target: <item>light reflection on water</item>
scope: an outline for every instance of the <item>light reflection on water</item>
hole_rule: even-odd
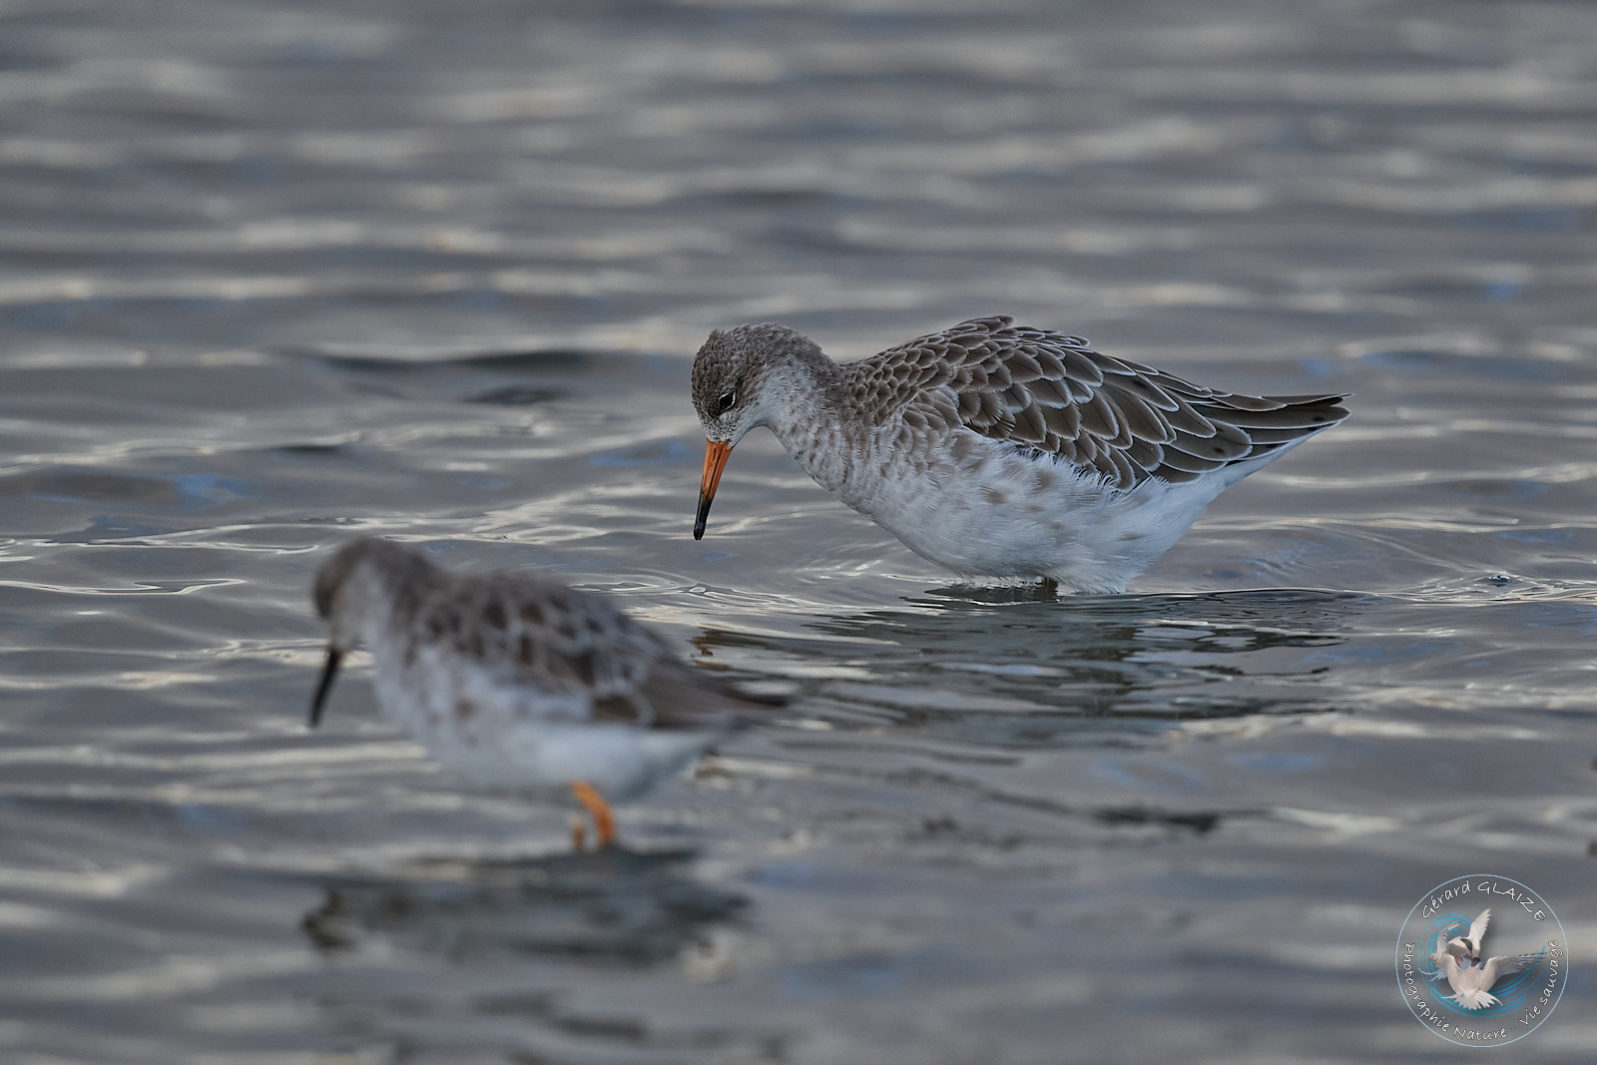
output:
[[[0,548],[0,940],[6,1060],[846,1062],[1055,1061],[1065,1040],[1083,1061],[1430,1060],[1450,1051],[1411,1022],[1390,984],[1390,941],[1417,893],[1469,866],[1532,883],[1569,919],[1577,989],[1594,957],[1592,747],[1594,475],[1589,311],[1593,23],[1578,6],[1392,4],[1301,13],[1256,5],[725,5],[237,6],[165,0],[137,11],[91,2],[71,21],[26,4],[0,14],[8,136],[0,144],[0,486],[7,508]],[[817,490],[763,433],[738,446],[704,542],[689,537],[702,440],[686,399],[687,358],[709,327],[779,317],[847,358],[985,312],[1087,334],[1104,348],[1224,387],[1354,391],[1351,421],[1232,491],[1126,597],[1056,598],[1035,587],[956,584]],[[302,729],[320,643],[305,592],[319,552],[357,529],[421,541],[452,567],[534,567],[615,596],[701,664],[798,697],[793,708],[622,818],[624,852],[569,856],[564,811],[463,790],[380,723],[358,667],[326,731]],[[1539,1062],[1587,1061],[1597,1030],[1570,1004],[1521,1046]]]

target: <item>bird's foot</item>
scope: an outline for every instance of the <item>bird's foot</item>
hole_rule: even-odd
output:
[[[615,841],[614,816],[609,805],[592,785],[585,781],[578,781],[571,783],[571,792],[593,819],[599,848],[612,846]]]

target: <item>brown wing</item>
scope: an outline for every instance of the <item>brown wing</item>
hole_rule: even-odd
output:
[[[673,659],[658,660],[636,688],[594,702],[594,718],[603,721],[645,722],[651,727],[663,729],[737,729],[753,724],[758,718],[786,705],[786,698],[748,692],[703,669]]]
[[[1347,416],[1342,395],[1259,397],[1207,388],[1166,373],[1094,351],[1084,338],[1014,325],[1008,316],[974,319],[909,342],[859,364],[862,386],[875,402],[904,401],[903,416],[909,429],[963,426],[982,435],[1067,460],[1100,473],[1114,486],[1129,489],[1151,477],[1183,483],[1220,467],[1260,457],[1337,423]]]
[[[743,723],[747,712],[783,705],[785,700],[742,692],[713,675],[683,663],[660,638],[602,597],[531,575],[497,573],[463,578],[435,598],[424,613],[425,627],[433,639],[452,638],[457,651],[489,668],[504,668],[507,680],[551,691],[585,693],[591,700],[591,720],[626,723],[655,728],[731,728]]]

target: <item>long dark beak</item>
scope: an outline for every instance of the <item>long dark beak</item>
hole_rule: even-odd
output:
[[[311,704],[307,726],[314,728],[318,726],[322,715],[323,706],[332,685],[342,658],[342,652],[330,646],[327,651],[324,667]]]
[[[705,531],[709,510],[714,498],[718,483],[732,449],[732,444],[728,441],[707,441],[705,459],[701,479],[701,487],[694,528],[694,540],[701,540]]]

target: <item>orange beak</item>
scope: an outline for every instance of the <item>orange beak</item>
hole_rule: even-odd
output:
[[[707,441],[705,458],[701,479],[701,487],[694,529],[694,540],[702,539],[706,528],[707,516],[721,476],[732,449],[732,444],[728,441]]]

